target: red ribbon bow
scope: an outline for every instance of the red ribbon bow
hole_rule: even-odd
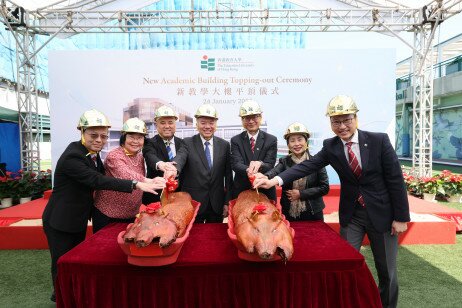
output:
[[[253,213],[258,213],[260,214],[264,212],[267,208],[268,207],[264,204],[262,203],[258,203],[254,206],[253,211]]]
[[[155,203],[150,203],[150,204],[146,206],[142,205],[140,207],[140,212],[144,212],[143,211],[151,214],[157,211],[161,208],[161,203],[159,202],[153,202]]]
[[[168,179],[166,183],[166,187],[168,192],[174,192],[178,187],[178,181],[172,177]]]

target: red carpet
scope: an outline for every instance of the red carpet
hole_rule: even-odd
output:
[[[41,219],[43,211],[48,201],[51,191],[46,191],[43,198],[0,210],[0,249],[48,249],[47,241],[41,223]],[[91,226],[87,230],[87,236],[91,235]]]
[[[2,220],[5,218],[11,218],[32,219],[36,219],[41,218],[44,208],[47,202],[47,199],[41,198],[42,199],[37,199],[26,203],[17,205],[12,207],[1,210],[0,215],[0,219]]]
[[[462,212],[448,208],[441,204],[428,202],[414,197],[409,197],[412,221],[409,225],[409,230],[400,237],[400,244],[454,244],[456,231],[462,231]],[[51,192],[47,192],[44,198],[35,200],[27,203],[0,210],[0,249],[47,249],[47,242],[41,224],[41,219],[42,213]],[[324,212],[326,221],[332,228],[338,232],[339,228],[338,218],[337,214],[340,191],[340,185],[331,185],[330,191],[328,195],[323,198],[326,205]],[[87,228],[87,236],[91,234],[91,227]],[[282,193],[277,190],[278,196]]]

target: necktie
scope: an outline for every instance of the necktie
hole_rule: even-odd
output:
[[[361,175],[362,170],[359,164],[359,162],[351,147],[353,143],[354,142],[350,142],[346,143],[346,144],[348,152],[349,164],[349,165],[355,176],[358,180]],[[358,203],[362,206],[366,206],[362,195],[360,193],[357,199]]]
[[[172,161],[173,157],[174,159],[173,153],[170,146],[171,142],[170,141],[166,141],[165,144],[166,144],[166,148],[169,160],[170,161]]]
[[[210,143],[207,141],[203,144],[205,144],[205,154],[208,164],[210,170],[212,168],[212,164],[211,155],[209,147]]]
[[[255,141],[254,137],[251,137],[250,140],[250,144],[252,153],[254,153]]]
[[[97,155],[95,154],[91,154],[91,158],[95,165],[96,167],[97,165]]]

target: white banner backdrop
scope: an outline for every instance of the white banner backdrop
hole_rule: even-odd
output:
[[[279,138],[279,156],[286,153],[286,144],[282,136],[287,126],[296,121],[305,124],[312,133],[311,150],[313,155],[321,148],[323,139],[333,136],[328,119],[325,115],[328,100],[338,94],[350,95],[355,99],[360,110],[358,114],[360,128],[372,131],[389,132],[392,140],[394,136],[395,100],[394,49],[369,49],[365,50],[223,50],[189,51],[50,51],[49,62],[52,149],[52,163],[54,168],[59,157],[70,141],[79,140],[79,133],[76,129],[79,116],[88,109],[94,108],[108,115],[112,125],[111,140],[105,152],[118,144],[118,132],[128,117],[138,116],[148,123],[151,137],[155,132],[152,120],[155,109],[164,104],[172,106],[180,115],[177,134],[180,138],[194,135],[193,116],[199,104],[210,103],[217,108],[219,115],[217,135],[228,140],[240,131],[241,123],[238,115],[240,103],[247,99],[254,99],[262,106],[264,123],[263,128]],[[336,176],[330,171],[331,183],[339,183]]]

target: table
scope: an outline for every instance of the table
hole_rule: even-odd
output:
[[[226,224],[195,224],[175,264],[162,267],[137,267],[127,263],[127,258],[118,245],[116,239],[119,232],[125,228],[126,224],[112,224],[103,229],[61,257],[58,263],[57,291],[57,307],[356,307],[381,307],[378,289],[362,255],[356,251],[323,222],[295,222],[290,224],[295,229],[294,256],[285,266],[283,262],[248,262],[237,258],[237,250],[228,237]]]

